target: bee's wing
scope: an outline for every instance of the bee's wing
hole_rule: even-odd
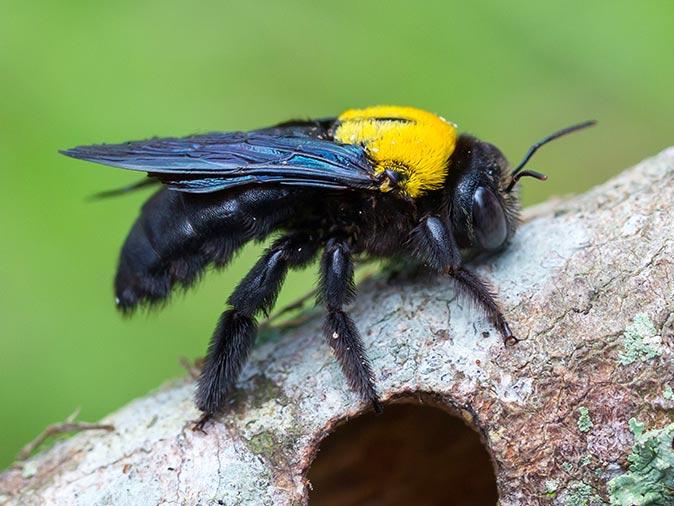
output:
[[[376,189],[372,167],[361,146],[341,144],[328,140],[305,136],[280,136],[268,130],[264,131],[216,133],[179,138],[159,138],[113,145],[97,145],[77,147],[62,153],[72,157],[121,168],[146,172],[171,188],[186,192],[203,193],[252,184],[276,184],[343,189],[347,188]]]

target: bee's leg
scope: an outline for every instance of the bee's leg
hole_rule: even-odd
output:
[[[204,367],[198,382],[196,397],[197,407],[205,413],[198,425],[203,426],[210,416],[216,413],[223,407],[227,395],[235,383],[253,345],[257,328],[255,317],[259,312],[268,312],[274,304],[289,268],[307,265],[315,256],[319,245],[309,234],[299,233],[284,237],[278,240],[267,250],[237,287],[227,301],[231,307],[222,314],[210,342]]]
[[[502,335],[506,344],[517,342],[489,286],[474,274],[461,266],[461,255],[452,233],[451,225],[436,216],[426,216],[413,231],[410,238],[413,256],[433,269],[451,276],[456,283],[457,288],[462,294],[466,295],[479,306]]]
[[[353,321],[343,310],[343,306],[349,303],[355,297],[354,269],[349,247],[347,241],[330,239],[327,243],[321,259],[318,299],[325,305],[328,311],[324,325],[325,336],[341,366],[351,388],[359,394],[361,398],[371,403],[377,413],[383,411],[375,388],[373,375],[361,338]]]
[[[482,308],[488,317],[501,334],[504,340],[505,344],[514,344],[519,341],[513,334],[511,329],[497,302],[494,294],[491,288],[475,274],[463,268],[448,273],[456,282],[458,288],[479,306]]]

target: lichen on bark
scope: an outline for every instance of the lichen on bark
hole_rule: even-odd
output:
[[[592,429],[593,423],[590,416],[588,407],[582,406],[578,408],[579,414],[577,424],[578,429],[582,432],[588,432]]]
[[[674,504],[674,422],[660,429],[655,429],[644,432],[644,424],[632,419],[630,425],[635,441],[632,451],[628,457],[629,468],[626,473],[612,479],[609,483],[610,500],[611,505],[650,506],[669,506]]]
[[[619,360],[622,365],[630,365],[638,360],[647,361],[652,359],[662,354],[662,342],[653,324],[647,315],[640,313],[635,316],[633,322],[626,329],[624,335],[624,351],[619,355]]]

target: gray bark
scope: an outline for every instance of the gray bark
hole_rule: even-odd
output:
[[[431,402],[461,416],[480,434],[494,464],[500,504],[667,504],[674,480],[672,469],[674,294],[674,148],[669,149],[581,196],[547,203],[532,209],[507,252],[474,268],[494,285],[520,343],[508,348],[480,313],[457,299],[450,279],[390,282],[382,276],[364,282],[351,312],[363,335],[383,401]],[[0,475],[0,504],[303,504],[309,492],[307,473],[321,440],[339,424],[369,409],[350,391],[321,334],[319,315],[300,326],[256,348],[242,376],[230,412],[208,428],[208,435],[190,430],[199,415],[192,403],[194,384],[190,378],[177,379],[103,419],[116,430],[80,433]],[[629,466],[627,458],[648,460],[641,450],[648,441],[659,461],[649,460],[655,474]]]

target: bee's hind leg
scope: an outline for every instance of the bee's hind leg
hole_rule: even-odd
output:
[[[310,233],[297,232],[279,239],[267,250],[237,287],[228,300],[231,308],[222,313],[210,343],[204,367],[198,381],[196,396],[197,407],[204,413],[196,428],[202,430],[208,419],[222,408],[244,365],[255,339],[257,328],[255,317],[259,312],[268,312],[274,304],[289,268],[301,267],[309,263],[315,257],[319,244]]]

